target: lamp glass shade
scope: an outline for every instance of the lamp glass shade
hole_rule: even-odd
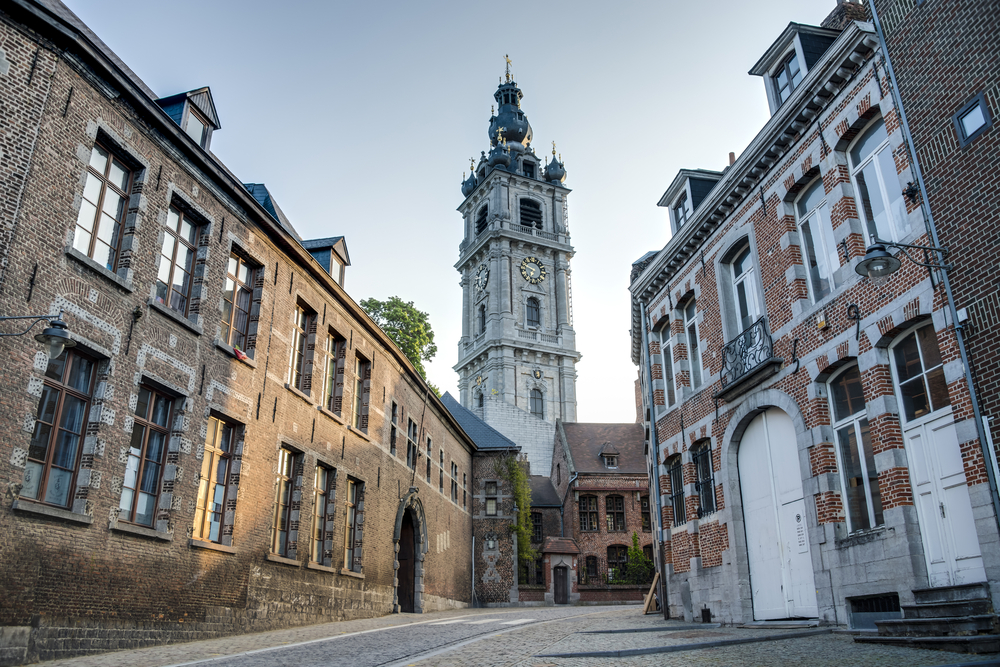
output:
[[[885,246],[881,244],[874,244],[867,249],[865,257],[854,267],[857,273],[881,284],[900,268],[901,262],[894,256],[885,250]]]
[[[67,347],[75,347],[76,343],[69,336],[64,325],[59,321],[52,321],[50,326],[35,336],[36,341],[45,346],[45,350],[51,360],[59,357]]]

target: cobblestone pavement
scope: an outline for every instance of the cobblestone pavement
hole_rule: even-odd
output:
[[[635,606],[461,610],[422,615],[399,615],[122,652],[44,663],[44,667],[166,667],[192,663],[209,667],[261,667],[269,665],[379,667],[592,667],[611,665],[630,667],[746,667],[788,665],[807,667],[883,666],[892,667],[922,667],[996,661],[1000,656],[981,656],[853,643],[851,635],[836,633],[802,635],[816,628],[795,629],[708,627],[646,616]],[[775,636],[784,639],[628,657],[538,657],[559,653],[625,650]]]

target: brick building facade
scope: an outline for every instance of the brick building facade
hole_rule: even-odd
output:
[[[5,428],[0,439],[0,468],[5,500],[0,511],[0,619],[4,661],[59,657],[71,651],[118,648],[117,639],[96,638],[93,627],[129,629],[143,644],[349,618],[463,606],[471,600],[473,443],[401,352],[343,290],[343,265],[348,263],[342,238],[303,243],[264,185],[240,183],[206,147],[220,126],[208,88],[159,99],[88,29],[57,0],[17,0],[0,9],[0,88],[8,131],[0,138],[5,177],[0,210],[3,314],[61,313],[76,346],[51,360],[29,336],[2,338]]]
[[[994,595],[1000,569],[997,528],[976,420],[940,273],[907,262],[886,282],[875,282],[857,273],[872,234],[892,243],[931,245],[924,209],[904,191],[915,176],[876,31],[861,5],[842,1],[821,27],[791,23],[750,72],[763,78],[772,116],[744,152],[721,171],[681,170],[659,203],[668,209],[673,236],[662,251],[647,254],[632,267],[632,358],[639,366],[654,501],[657,542],[670,613],[690,619],[704,609],[723,623],[804,616],[858,627],[857,611],[873,600],[891,610],[914,601],[913,589],[988,581]]]

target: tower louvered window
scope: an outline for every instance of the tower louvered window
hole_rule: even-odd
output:
[[[477,235],[481,233],[487,228],[488,206],[484,206],[480,208],[477,214],[476,225],[476,233]]]
[[[528,199],[522,199],[520,202],[520,222],[522,226],[533,227],[537,229],[542,229],[542,215],[541,206],[535,201]]]

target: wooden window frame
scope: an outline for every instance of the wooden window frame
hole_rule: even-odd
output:
[[[331,559],[330,551],[327,546],[331,539],[329,534],[327,516],[333,513],[330,505],[334,500],[336,470],[332,467],[319,462],[315,465],[313,491],[313,506],[311,527],[310,562],[329,566]]]
[[[615,494],[611,495],[605,497],[605,511],[607,527],[607,532],[622,532],[626,531],[625,515],[625,505],[623,496]]]
[[[101,265],[113,273],[117,272],[121,258],[121,248],[130,201],[131,192],[134,186],[135,170],[129,166],[130,160],[124,159],[118,151],[111,149],[107,143],[98,139],[93,146],[86,170],[88,175],[94,176],[101,183],[97,202],[93,202],[85,196],[88,188],[84,187],[84,201],[81,205],[74,228],[74,248],[99,264],[101,263],[95,256],[98,242],[102,215],[108,188],[123,198],[124,204],[114,220],[118,228],[111,243],[100,242],[109,248],[108,261]],[[110,181],[110,170],[116,161],[127,175],[127,184],[124,190]],[[87,232],[85,227],[80,222],[85,210],[87,201],[95,206],[94,214],[91,224],[91,231]],[[92,166],[93,158],[98,149],[107,153],[107,162],[102,173]],[[87,233],[90,237],[86,250],[78,245],[80,231]]]
[[[347,340],[336,332],[328,331],[324,345],[326,372],[323,402],[326,409],[338,416],[342,416],[343,404],[344,376],[345,372]]]
[[[227,506],[229,505],[231,489],[230,480],[239,440],[243,425],[211,415],[208,420],[208,427],[203,453],[192,535],[193,539],[220,544],[232,545],[231,524],[226,522]],[[218,535],[212,539],[212,525],[218,525]],[[220,501],[212,503],[213,509],[209,508],[209,498]],[[221,485],[222,493],[221,499],[216,492]],[[218,515],[218,522],[211,521],[211,517]]]
[[[198,258],[198,245],[202,227],[205,223],[192,216],[179,206],[172,203],[168,206],[167,222],[163,227],[164,240],[160,247],[160,272],[157,276],[155,290],[155,301],[185,317],[190,317],[190,313],[196,265]],[[177,257],[182,247],[191,251],[191,263],[188,269],[179,269],[188,273],[188,279],[186,293],[175,289],[174,281],[175,273],[178,269]],[[180,231],[186,223],[192,228],[193,240],[183,238]],[[183,308],[177,308],[174,304],[175,295],[184,300]],[[173,239],[172,249],[169,256],[163,252],[170,239]],[[164,261],[167,266],[166,282],[160,279]],[[177,229],[171,229],[170,224],[172,214],[176,216]],[[249,326],[249,310],[247,310],[247,322]],[[161,296],[161,285],[166,297]]]
[[[272,523],[271,552],[279,556],[295,559],[297,548],[297,529],[293,528],[292,515],[300,503],[294,500],[296,491],[301,485],[302,453],[283,446],[278,449],[278,462],[275,480],[274,514]]]
[[[535,543],[541,543],[543,539],[543,516],[541,512],[531,512],[532,530],[532,541]]]
[[[578,506],[581,532],[599,532],[600,528],[597,495],[581,495],[579,499]]]
[[[315,313],[301,304],[295,304],[295,315],[292,327],[292,341],[288,380],[290,386],[306,395],[310,394],[310,374],[306,374],[306,367],[309,360],[308,352],[310,331],[314,325]]]
[[[364,502],[364,482],[348,476],[345,492],[345,511],[344,570],[360,573],[363,571],[362,549],[363,545],[360,537],[363,533],[359,529],[363,522]]]
[[[415,470],[418,457],[418,424],[410,418],[408,418],[407,431],[407,449],[406,464],[411,470]]]
[[[250,329],[255,287],[260,267],[244,258],[236,252],[231,252],[227,265],[227,272],[223,294],[223,313],[221,318],[224,341],[235,349],[242,349],[251,359],[254,354],[254,347],[249,346]],[[245,323],[242,328],[238,326],[238,312],[245,312]],[[240,280],[241,267],[246,269],[246,281]],[[246,303],[246,309],[240,308],[240,303]],[[229,304],[229,315],[226,314],[226,304]],[[227,298],[228,293],[232,293],[232,299]],[[235,271],[232,269],[235,261]]]
[[[837,458],[838,477],[841,483],[845,522],[849,533],[870,529],[884,524],[884,512],[877,471],[875,466],[865,400],[863,394],[860,371],[857,364],[850,364],[839,371],[827,381],[831,421]],[[848,414],[838,415],[837,403],[838,385],[843,386],[848,410],[851,406],[850,393],[844,383],[853,373],[861,393],[861,404]],[[853,484],[858,478],[848,476],[848,455],[856,459],[861,477],[861,485]],[[860,486],[864,505],[863,512],[856,505],[857,501],[849,491]],[[855,521],[854,514],[855,509],[864,521]],[[853,434],[854,442],[849,441]],[[854,448],[851,452],[844,450]]]
[[[133,426],[119,506],[118,521],[153,528],[156,524],[156,518],[162,486],[163,473],[168,451],[176,397],[146,385],[139,385],[140,401],[143,392],[148,392],[145,412],[141,416],[138,412],[139,401],[133,414]],[[153,501],[149,524],[137,520],[136,512],[138,508],[139,497],[144,494],[152,497]],[[162,437],[161,451],[158,460],[149,459],[149,440],[154,432]],[[152,420],[151,414],[155,409],[157,398],[166,402],[166,413],[163,426]],[[157,466],[153,488],[154,492],[142,491],[149,465]],[[133,459],[139,461],[135,466],[133,486],[128,485]],[[128,491],[132,493],[131,500],[125,508],[125,495]],[[138,450],[134,447],[138,431],[141,429],[140,439]]]
[[[695,469],[696,477],[695,490],[699,502],[698,517],[702,518],[716,511],[714,475],[711,444],[709,440],[705,440],[700,443],[696,443],[691,449],[692,462]]]
[[[492,517],[498,516],[499,507],[498,498],[498,483],[495,481],[486,481],[484,484],[484,493],[485,497],[484,508],[484,512],[485,516]]]
[[[354,411],[352,424],[357,430],[367,433],[369,424],[369,416],[371,373],[372,364],[370,360],[358,353],[355,358]]]

